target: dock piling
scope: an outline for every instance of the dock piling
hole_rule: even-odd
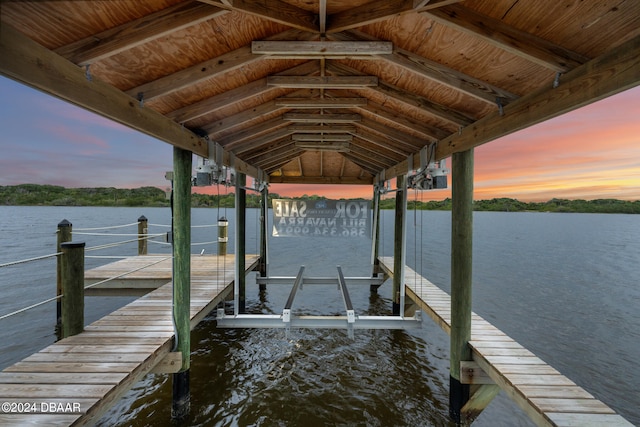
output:
[[[458,425],[461,421],[461,408],[469,401],[470,391],[469,384],[461,384],[460,367],[460,361],[472,360],[471,350],[468,344],[471,337],[472,293],[472,244],[473,222],[473,178],[474,164],[473,149],[453,154],[452,175],[452,212],[451,221],[452,225],[451,244],[451,325],[450,358],[450,416]]]
[[[61,324],[61,337],[66,338],[79,333],[83,331],[84,327],[84,254],[85,242],[65,242],[61,244],[62,255],[61,278],[62,285]]]
[[[173,201],[173,317],[175,328],[175,342],[173,350],[182,352],[182,365],[180,371],[173,374],[173,381],[172,418],[178,420],[185,418],[189,412],[190,402],[189,380],[190,358],[190,301],[191,265],[190,247],[191,243],[191,214],[190,210],[191,198],[191,177],[192,155],[190,151],[174,147],[173,155],[174,165]]]
[[[265,185],[261,192],[260,226],[260,250],[259,273],[259,277],[267,277],[268,273],[268,261],[267,256],[268,246],[267,241],[268,233],[267,229],[268,219],[268,187]],[[259,284],[259,290],[262,291],[266,290],[266,284]]]
[[[60,333],[62,322],[62,309],[61,305],[62,303],[61,296],[63,295],[62,286],[62,260],[61,255],[57,255],[56,278],[56,294],[58,298],[56,302],[56,328]],[[72,241],[72,223],[65,219],[64,219],[57,225],[57,246],[56,253],[62,253],[61,243]]]
[[[235,201],[236,228],[235,241],[236,267],[235,271],[236,291],[235,299],[236,305],[236,314],[246,312],[246,278],[245,274],[246,232],[246,175],[238,172],[236,176]]]
[[[138,218],[138,255],[147,255],[148,251],[147,239],[148,229],[148,219],[143,215]]]
[[[218,256],[226,256],[227,251],[228,235],[228,221],[226,217],[223,216],[218,219]]]
[[[392,307],[392,313],[397,316],[401,314],[401,306],[404,311],[404,279],[405,257],[406,227],[405,225],[407,201],[406,175],[399,175],[397,178],[397,189],[395,203],[395,217],[394,240],[394,271],[392,291],[393,298]]]

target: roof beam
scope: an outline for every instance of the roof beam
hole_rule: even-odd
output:
[[[374,87],[378,85],[378,76],[269,76],[267,79],[267,85],[272,87],[291,88],[324,89],[358,88],[369,87]]]
[[[300,8],[280,0],[198,0],[204,3],[210,4],[225,9],[232,10],[256,16],[267,20],[277,22],[295,28],[316,33],[319,33],[318,22],[318,16],[313,13]]]
[[[203,139],[176,123],[153,110],[140,107],[137,101],[119,90],[94,77],[90,81],[83,70],[60,56],[26,37],[8,25],[4,24],[0,26],[0,65],[0,74],[38,89],[85,109],[180,148],[190,151],[203,157],[208,157],[208,145]],[[238,171],[254,177],[258,176],[258,169],[238,159],[234,159],[226,152],[223,161],[228,166],[232,166]]]
[[[285,113],[282,118],[286,121],[301,123],[336,123],[340,124],[345,123],[352,123],[361,120],[361,116],[358,114],[317,114],[295,113]]]
[[[252,54],[250,44],[237,49],[155,80],[136,87],[126,91],[130,96],[137,97],[141,92],[145,101],[151,100],[161,96],[164,96],[187,87],[200,83],[208,79],[214,78],[265,59],[264,57],[257,56]],[[278,34],[268,38],[268,40],[304,38],[315,37],[315,35],[292,29]]]
[[[418,150],[432,140],[418,137],[415,136],[390,127],[373,120],[364,117],[362,121],[356,124],[358,131],[359,134],[362,128],[373,132],[383,137],[392,141],[397,145],[399,144],[405,146],[411,152]]]
[[[214,140],[224,147],[231,144],[240,143],[252,138],[255,138],[283,127],[289,125],[289,122],[284,121],[281,117],[275,117],[275,118],[265,121],[223,137],[219,137],[215,134],[210,134],[210,138]]]
[[[449,132],[447,132],[434,126],[419,122],[409,117],[402,113],[380,104],[369,102],[367,106],[363,107],[358,107],[359,110],[365,111],[371,114],[396,124],[407,129],[411,132],[417,132],[423,135],[426,140],[440,139],[449,135]]]
[[[259,137],[253,138],[246,140],[241,143],[224,145],[224,147],[237,154],[242,156],[243,158],[247,158],[247,152],[253,151],[259,147],[281,140],[283,138],[288,138],[289,142],[291,140],[290,136],[293,132],[286,127],[284,127],[272,132],[268,133]]]
[[[355,133],[357,130],[355,126],[349,125],[334,125],[330,126],[322,125],[298,125],[294,124],[289,126],[290,130],[297,133],[316,133],[320,134],[343,133]]]
[[[255,120],[261,116],[270,114],[285,109],[276,106],[274,101],[268,101],[257,106],[236,114],[208,124],[202,127],[203,131],[210,135],[219,132],[228,131],[238,127],[240,127]]]
[[[353,139],[353,135],[347,134],[330,134],[326,135],[316,134],[309,134],[306,133],[302,134],[292,134],[292,141],[309,142],[351,142]]]
[[[564,75],[557,87],[543,88],[515,101],[504,108],[503,115],[492,113],[479,120],[471,126],[449,136],[438,143],[435,154],[437,160],[451,156],[453,153],[467,150],[571,111],[634,87],[640,85],[640,35],[628,41]],[[408,164],[404,161],[386,171],[384,176],[391,178],[406,172]],[[414,167],[416,167],[420,156],[414,156]]]
[[[482,38],[485,42],[557,72],[566,72],[588,61],[590,59],[548,41],[505,24],[501,21],[477,13],[460,5],[452,5],[424,12],[430,18],[437,22],[473,36]]]
[[[314,142],[296,141],[294,144],[296,148],[302,149],[306,151],[318,151],[349,152],[349,142],[341,142],[337,141],[325,142]]]
[[[391,42],[385,41],[270,41],[267,40],[263,41],[253,41],[251,45],[252,54],[265,55],[279,58],[308,58],[331,57],[346,58],[368,56],[380,54],[391,54],[393,50],[393,46]]]
[[[391,64],[407,70],[420,76],[495,106],[496,98],[502,98],[504,105],[513,100],[518,98],[518,96],[498,87],[460,72],[414,53],[395,46],[392,54],[374,56]],[[338,40],[377,40],[376,38],[365,33],[355,30],[331,34],[330,38]]]
[[[269,179],[270,183],[308,184],[323,184],[327,185],[331,184],[350,185],[373,185],[373,174],[366,172],[371,175],[367,177],[335,177],[319,176],[315,177],[309,176],[284,176],[286,175],[270,176]],[[275,171],[279,168],[276,168],[271,171]]]
[[[339,98],[292,98],[282,97],[276,99],[276,105],[280,107],[303,109],[335,108],[347,108],[367,105],[368,101],[367,98],[349,98],[345,97]]]
[[[198,24],[228,12],[222,9],[194,1],[186,1],[154,13],[101,32],[56,49],[55,52],[77,65],[84,66],[106,58],[188,27]]]

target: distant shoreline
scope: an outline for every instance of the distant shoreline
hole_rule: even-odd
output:
[[[133,189],[121,189],[110,187],[84,188],[67,188],[59,186],[31,184],[22,184],[13,186],[0,186],[0,205],[9,206],[84,206],[117,207],[169,207],[170,203],[162,189],[155,187],[144,187]],[[474,200],[474,211],[512,212],[556,212],[579,213],[613,213],[640,214],[640,201],[627,201],[615,199],[578,200],[559,199],[555,198],[545,202],[525,202],[509,198],[496,198],[488,200]],[[235,203],[235,194],[218,195],[209,195],[194,193],[192,197],[192,207],[233,207]],[[429,210],[451,210],[451,199],[447,198],[443,200],[422,202],[412,200],[408,201],[408,209]],[[260,206],[260,196],[247,193],[247,208],[256,208]],[[381,209],[395,209],[395,198],[391,197],[380,202]],[[269,199],[286,198],[274,193],[269,195]],[[319,196],[306,196],[310,199],[324,199]]]

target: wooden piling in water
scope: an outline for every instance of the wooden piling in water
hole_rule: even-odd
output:
[[[237,313],[246,313],[246,278],[245,274],[246,232],[246,175],[242,173],[237,173],[236,177],[235,198],[236,229],[235,238],[236,270],[235,271],[236,289],[238,293],[236,297],[237,307]]]
[[[191,276],[190,266],[191,258],[190,254],[191,238],[191,180],[192,152],[174,146],[173,154],[174,170],[173,195],[173,317],[175,327],[175,343],[173,351],[182,352],[182,364],[179,372],[173,374],[172,389],[173,393],[171,417],[178,420],[184,419],[189,413],[190,401],[189,380],[190,358],[190,286]]]
[[[143,215],[138,218],[138,255],[147,255],[148,251],[147,237],[148,231],[148,219]]]
[[[83,331],[84,327],[84,252],[85,242],[63,242],[61,245],[62,255],[61,270],[62,276],[61,280],[62,284],[61,325],[61,337],[66,338],[79,333]]]
[[[228,235],[228,222],[227,218],[223,216],[218,219],[218,256],[226,256],[227,251]]]
[[[470,391],[469,384],[461,384],[460,369],[460,362],[472,360],[471,350],[468,344],[471,337],[472,293],[472,243],[473,221],[473,182],[474,162],[473,149],[453,154],[452,163],[452,213],[451,220],[452,224],[451,245],[451,325],[450,358],[450,417],[457,423],[461,423],[461,409],[469,399]]]
[[[265,185],[261,192],[260,226],[260,250],[259,273],[260,277],[267,277],[268,273],[267,247],[268,229],[267,231],[268,223],[268,187]],[[266,284],[259,284],[259,290],[262,291],[266,290]]]
[[[381,271],[379,257],[380,224],[380,191],[378,187],[374,185],[373,204],[373,214],[372,237],[372,277],[376,277]],[[370,285],[370,292],[376,292],[380,285]]]
[[[394,240],[394,268],[393,285],[392,289],[393,295],[392,309],[393,315],[399,315],[404,312],[404,307],[401,307],[404,302],[401,297],[402,288],[404,285],[405,251],[405,237],[406,229],[405,224],[407,200],[406,175],[399,175],[397,178],[397,189],[395,203],[395,217]]]
[[[56,278],[56,294],[58,298],[56,302],[56,327],[59,332],[61,332],[62,313],[62,301],[61,296],[63,295],[62,286],[62,255],[57,255]],[[72,241],[72,223],[65,219],[64,219],[57,225],[57,243],[56,250],[57,254],[62,252],[61,243]]]

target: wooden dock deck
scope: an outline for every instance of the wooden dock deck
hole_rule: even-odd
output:
[[[115,276],[147,264],[158,263],[133,274],[134,280],[151,282],[163,279],[165,284],[86,327],[83,333],[60,340],[0,372],[0,401],[4,404],[0,415],[0,426],[53,425],[84,425],[93,423],[134,384],[156,368],[167,373],[179,366],[180,361],[172,357],[171,349],[173,345],[171,259],[163,255],[131,257],[87,272],[85,277],[94,281]],[[224,257],[210,256],[192,256],[190,315],[192,329],[225,298],[232,292],[235,256],[228,255]],[[252,270],[258,262],[258,256],[250,255],[246,257],[246,271]],[[127,286],[126,275],[115,286],[122,288]]]
[[[470,345],[472,350],[473,360],[493,382],[521,407],[533,422],[540,426],[575,427],[633,427],[633,425],[605,404],[597,399],[494,326],[473,312]],[[450,335],[451,325],[451,300],[449,295],[405,265],[405,281],[407,296],[411,299],[446,332]],[[381,266],[388,275],[393,276],[393,257],[379,257]]]

